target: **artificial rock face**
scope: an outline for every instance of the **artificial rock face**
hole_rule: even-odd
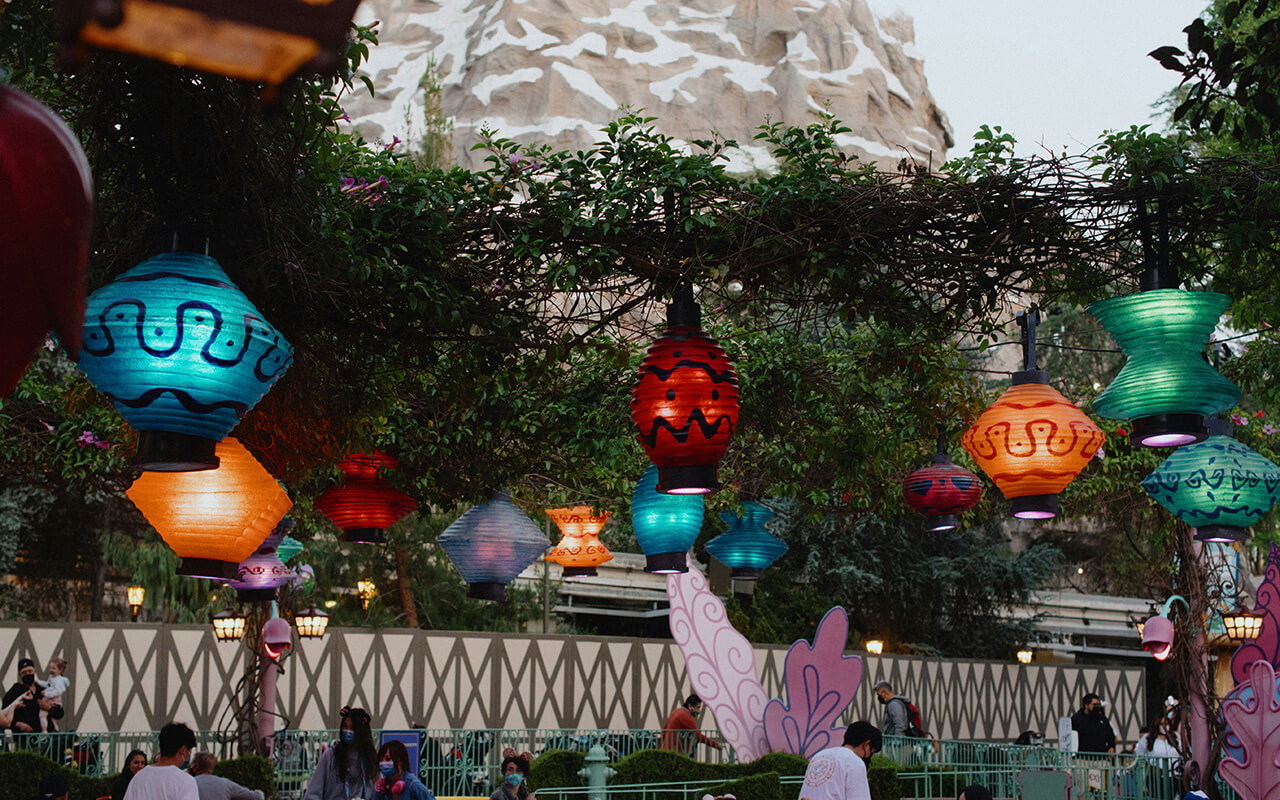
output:
[[[739,142],[730,168],[738,172],[772,168],[774,161],[752,138],[761,124],[774,121],[803,126],[818,120],[826,109],[853,130],[838,141],[848,151],[892,169],[905,157],[936,168],[953,142],[949,123],[929,93],[909,16],[878,19],[861,0],[368,0],[357,21],[379,20],[380,43],[365,67],[378,92],[373,98],[363,87],[343,101],[353,124],[370,140],[392,141],[393,136],[413,144],[425,134],[423,82],[433,68],[439,82],[441,111],[453,120],[452,151],[455,164],[481,166],[485,153],[471,150],[484,126],[523,143],[548,143],[558,149],[578,149],[599,140],[601,126],[630,110],[644,110],[660,132],[683,141],[719,136]]]

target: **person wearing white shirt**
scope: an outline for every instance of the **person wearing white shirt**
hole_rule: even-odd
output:
[[[191,759],[196,743],[194,733],[187,725],[179,723],[168,723],[159,732],[159,754],[154,764],[145,767],[133,776],[124,795],[124,800],[200,800],[196,780],[184,770]]]
[[[867,721],[859,721],[850,725],[845,732],[842,745],[820,751],[810,760],[799,796],[801,800],[871,800],[866,765],[872,754],[880,750],[882,738],[879,729]]]

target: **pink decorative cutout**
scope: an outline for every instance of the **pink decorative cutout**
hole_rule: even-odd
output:
[[[690,558],[688,573],[667,575],[667,591],[670,602],[670,625],[673,636],[684,656],[693,689],[712,710],[721,733],[734,749],[738,762],[750,762],[769,752],[763,726],[763,711],[769,699],[756,675],[754,651],[751,645],[729,622],[722,602],[708,590],[706,578]]]
[[[1274,666],[1280,666],[1280,547],[1273,543],[1270,547],[1264,581],[1258,589],[1255,610],[1264,614],[1260,635],[1257,640],[1243,644],[1237,649],[1231,660],[1232,675],[1237,685],[1249,679],[1251,665],[1260,659]]]
[[[1269,662],[1259,659],[1252,662],[1248,683],[1240,685],[1222,705],[1222,714],[1227,722],[1226,738],[1235,748],[1228,746],[1218,767],[1218,774],[1227,780],[1242,797],[1252,800],[1275,800],[1280,797],[1280,709],[1275,670]],[[1233,696],[1251,688],[1245,696]]]
[[[803,639],[794,642],[787,654],[784,667],[785,703],[778,699],[771,700],[764,711],[764,726],[770,748],[776,752],[789,752],[810,758],[819,751],[842,743],[845,727],[831,727],[851,702],[862,677],[863,665],[860,657],[844,655],[849,626],[846,611],[837,605],[826,613],[815,632],[812,647]]]

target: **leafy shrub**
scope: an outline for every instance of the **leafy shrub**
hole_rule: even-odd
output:
[[[777,772],[763,772],[725,783],[709,787],[705,790],[704,794],[709,794],[714,797],[718,797],[728,794],[733,794],[737,800],[783,800],[782,786]]]
[[[870,791],[873,800],[900,800],[901,794],[898,778],[898,767],[894,761],[882,755],[873,755],[868,766],[867,774]]]
[[[753,762],[739,766],[752,767],[757,772],[774,772],[781,776],[787,776],[804,775],[809,761],[802,756],[789,753],[777,752],[767,754]]]
[[[233,759],[223,760],[216,763],[213,771],[215,775],[229,779],[249,789],[262,791],[268,800],[275,797],[276,789],[276,779],[273,763],[264,757],[252,754],[246,754]]]
[[[781,794],[779,776],[803,775],[808,763],[803,757],[787,753],[769,753],[753,762],[737,764],[710,764],[697,761],[678,753],[660,750],[644,750],[622,759],[613,765],[618,774],[609,782],[613,784],[646,784],[672,782],[728,781],[734,784],[743,783],[743,790],[725,789],[723,783],[706,791],[714,795],[732,793],[741,800],[753,800],[757,797],[773,800]],[[767,774],[773,775],[772,780],[747,781]],[[629,800],[624,792],[617,800]],[[896,795],[886,800],[897,800]]]
[[[0,800],[26,800],[36,794],[40,780],[51,774],[61,774],[67,779],[69,790],[69,800],[90,800],[110,794],[111,785],[115,776],[101,778],[82,775],[76,771],[60,765],[36,752],[26,751],[0,753]]]
[[[544,751],[531,762],[530,767],[529,783],[533,790],[548,787],[582,786],[586,783],[576,774],[583,766],[586,753],[580,751],[560,750],[553,750]]]

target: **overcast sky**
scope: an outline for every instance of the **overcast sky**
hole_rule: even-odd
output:
[[[982,124],[1000,125],[1017,137],[1020,154],[1039,152],[1041,143],[1059,153],[1064,146],[1078,153],[1104,130],[1151,122],[1151,104],[1177,83],[1177,77],[1145,55],[1162,44],[1186,45],[1182,29],[1208,5],[1207,0],[1080,0],[1064,3],[1045,0],[869,0],[873,10],[884,17],[899,7],[914,16],[917,43],[931,91],[953,126],[957,143],[950,156],[969,151],[972,133]]]

